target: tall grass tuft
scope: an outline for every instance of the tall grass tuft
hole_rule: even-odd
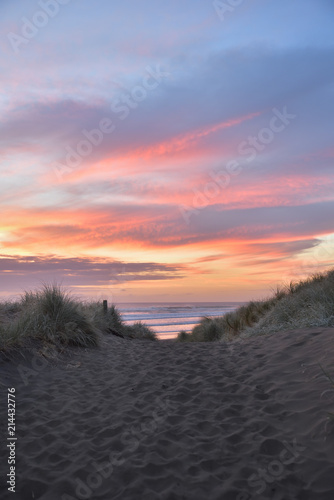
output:
[[[67,345],[85,347],[95,346],[98,345],[99,337],[98,331],[85,315],[81,309],[80,304],[71,297],[57,285],[44,285],[40,291],[32,292],[25,292],[17,306],[19,313],[18,317],[13,320],[2,323],[0,333],[0,349],[4,349],[23,345],[31,339],[38,340],[58,345]]]
[[[24,292],[19,301],[11,303],[7,302],[0,303],[0,351],[27,345],[33,340],[55,345],[60,347],[65,345],[85,347],[97,346],[102,335],[113,334],[123,338],[157,340],[155,332],[141,322],[136,323],[131,326],[125,325],[117,308],[113,305],[105,311],[101,302],[82,303],[72,297],[58,285],[49,285],[45,284],[40,290]]]

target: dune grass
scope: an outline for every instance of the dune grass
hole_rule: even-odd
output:
[[[40,290],[24,292],[19,301],[13,302],[0,302],[0,352],[29,345],[33,341],[37,341],[63,348],[64,346],[93,347],[98,346],[103,335],[113,334],[124,338],[157,340],[154,332],[144,324],[137,323],[132,326],[124,325],[121,315],[114,305],[108,308],[107,312],[103,311],[102,302],[90,303],[86,304],[74,298],[59,286],[45,284]]]
[[[213,318],[203,318],[199,324],[195,326],[190,333],[180,332],[177,341],[184,342],[190,341],[201,342],[223,340],[230,340],[239,336],[247,336],[272,333],[282,330],[324,326],[334,326],[334,268],[324,273],[313,274],[309,278],[296,282],[292,282],[276,290],[270,298],[260,301],[252,301],[221,317]]]
[[[125,325],[120,314],[115,305],[111,305],[105,313],[104,311],[102,302],[93,302],[85,305],[85,309],[93,324],[104,334],[111,334],[126,338],[137,339],[158,340],[155,332],[143,323],[139,322],[136,322],[132,325]]]

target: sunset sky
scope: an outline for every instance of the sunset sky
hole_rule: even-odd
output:
[[[100,0],[96,2],[85,0],[1,0],[0,7],[0,144],[1,217],[0,222],[0,296],[5,297],[56,280],[83,297],[107,298],[117,302],[173,301],[242,301],[266,296],[276,284],[334,266],[334,29],[334,2],[330,0],[250,0],[246,1],[176,0]]]

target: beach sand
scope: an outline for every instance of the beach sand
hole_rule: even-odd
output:
[[[93,349],[71,349],[48,362],[26,350],[9,360],[3,355],[1,362],[1,499],[68,500],[88,498],[96,500],[184,500],[240,500],[259,499],[284,500],[332,500],[334,496],[334,420],[328,419],[328,412],[334,412],[334,388],[322,371],[321,366],[334,376],[334,329],[317,328],[279,333],[230,343],[179,343],[168,341],[151,342],[105,337],[101,348]],[[8,470],[7,457],[7,387],[16,387],[16,494],[8,492],[6,482]]]

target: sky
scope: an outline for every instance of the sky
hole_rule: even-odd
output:
[[[334,101],[334,2],[330,0],[169,0],[100,0],[96,3],[86,0],[0,0],[0,297],[11,297],[45,283],[59,283],[81,297],[130,302],[246,301],[266,297],[278,285],[334,266],[334,154],[333,131]]]

